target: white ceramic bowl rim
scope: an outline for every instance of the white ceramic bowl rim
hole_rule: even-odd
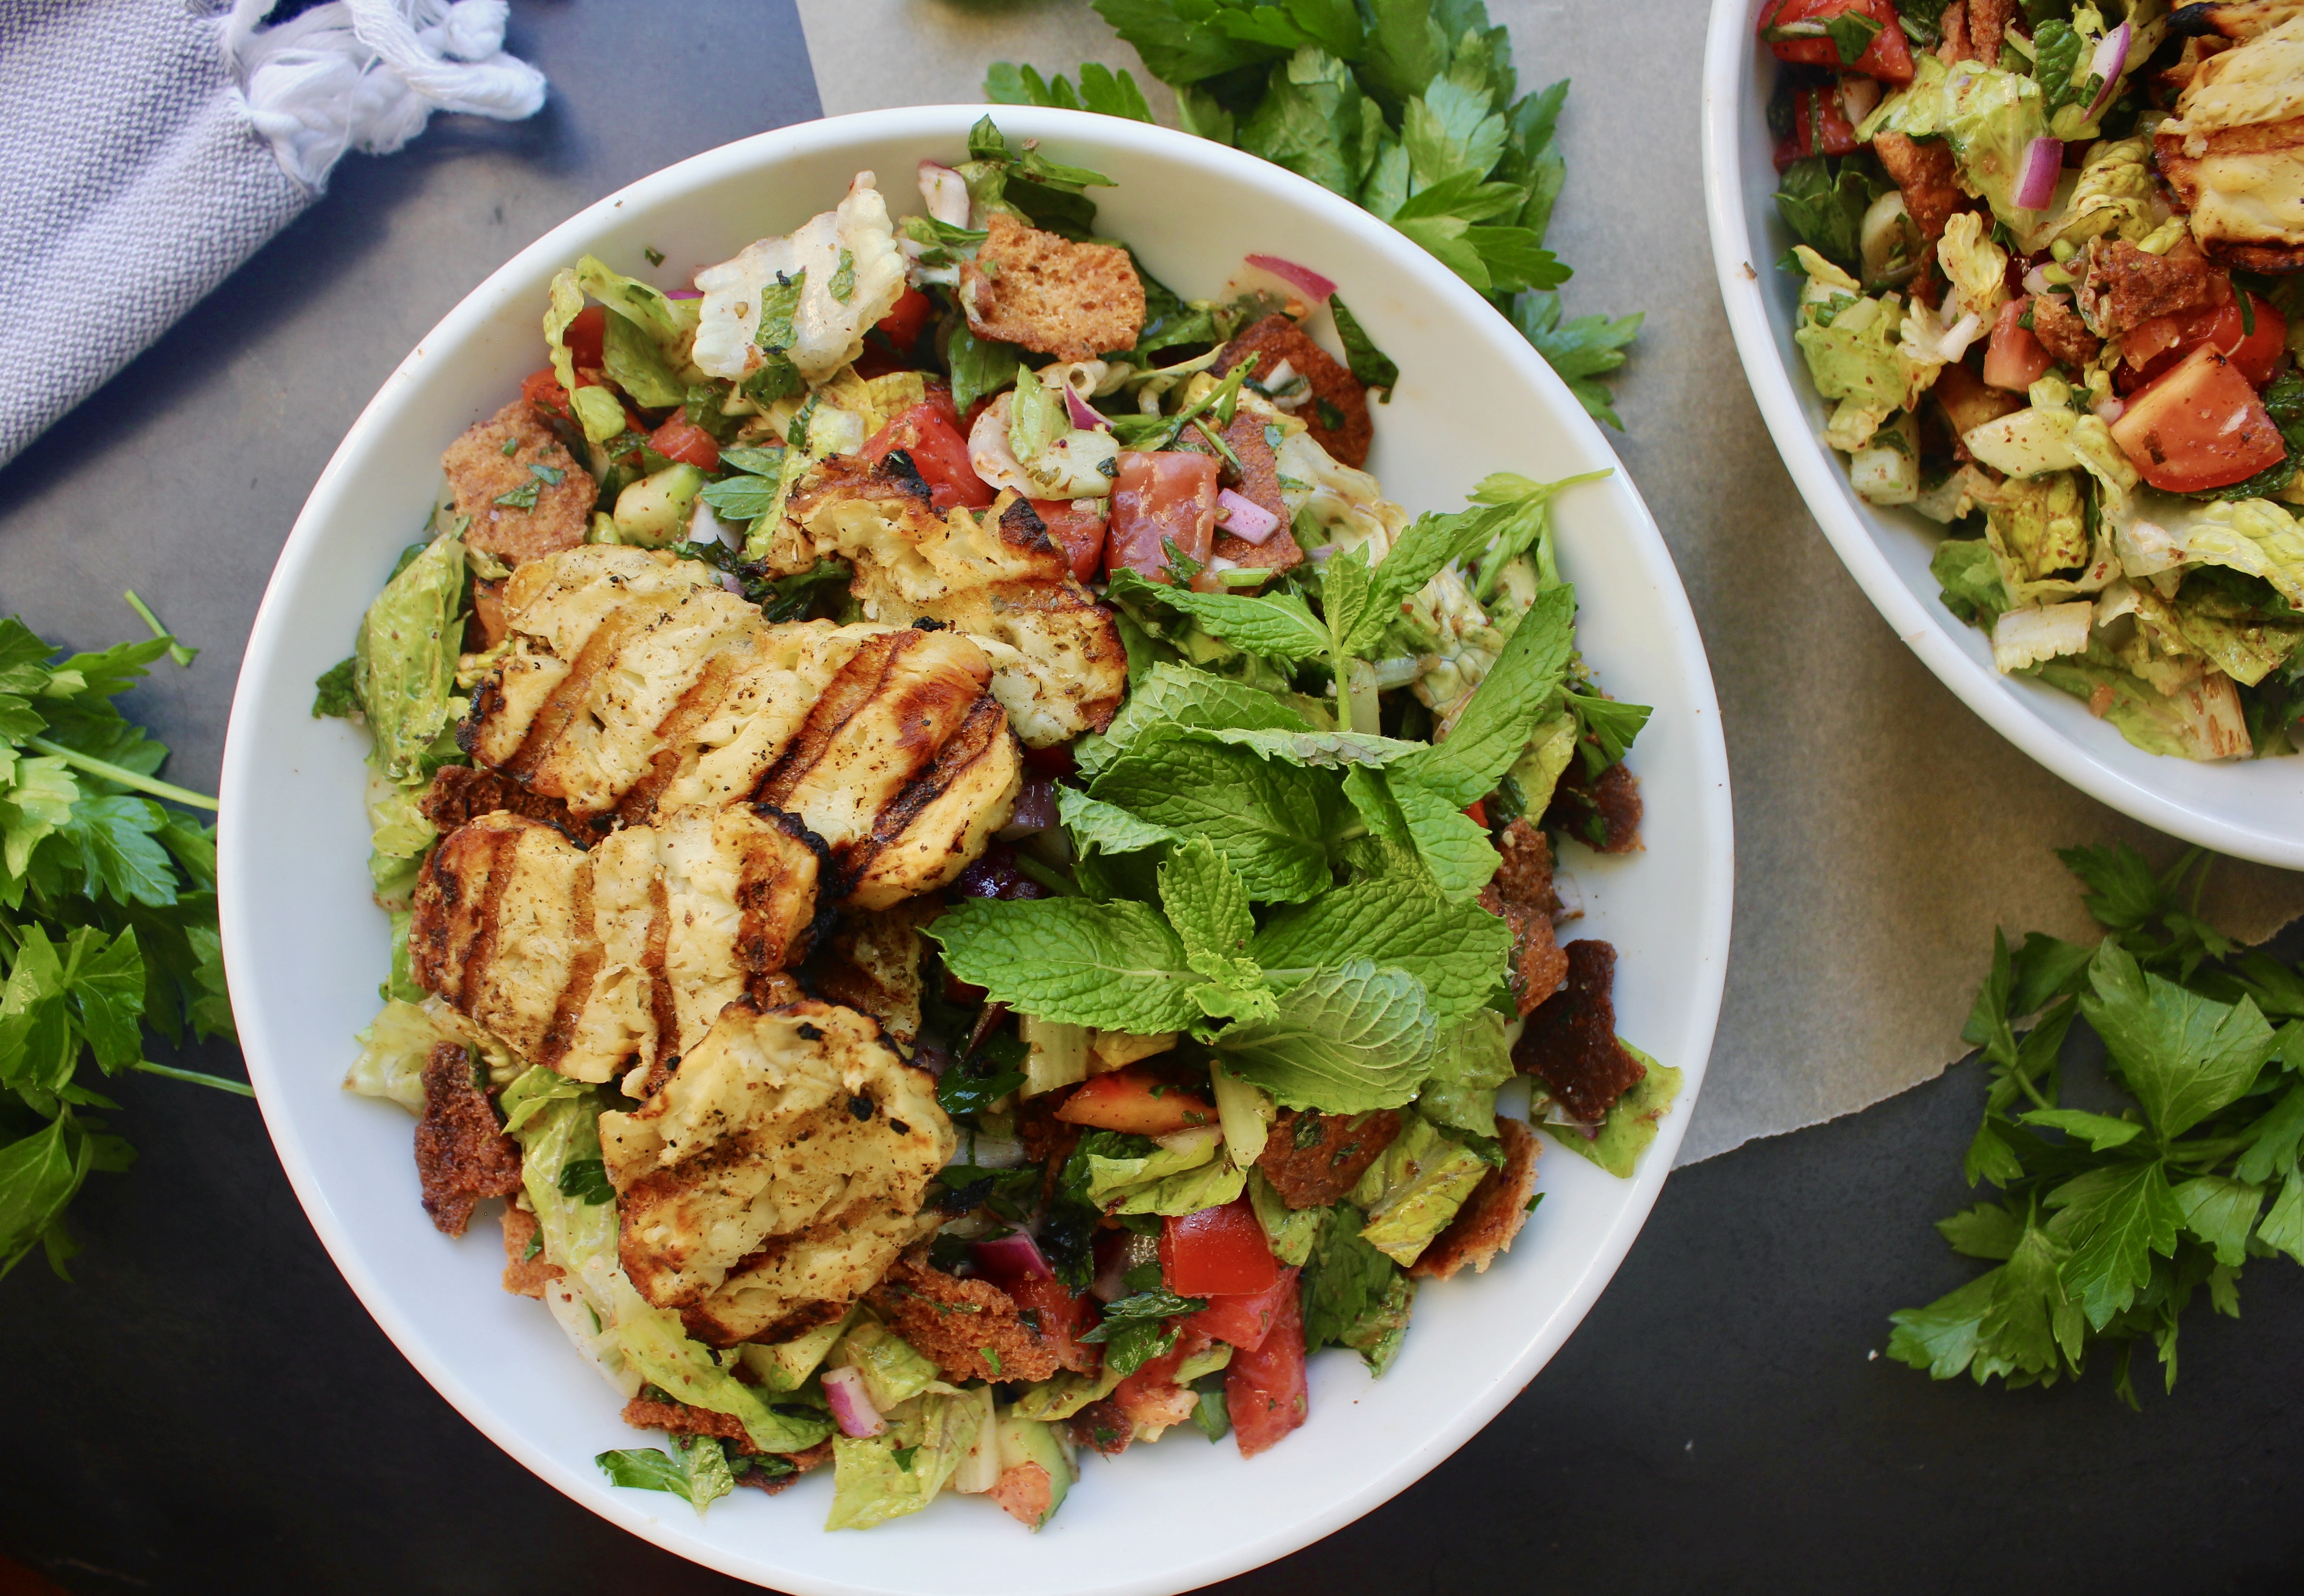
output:
[[[1767,217],[1752,215],[1741,173],[1750,117],[1761,114],[1749,90],[1760,47],[1754,34],[1759,0],[1714,0],[1704,65],[1702,131],[1707,204],[1716,274],[1741,362],[1769,431],[1806,503],[1841,560],[1897,635],[1947,687],[1997,731],[2057,775],[2108,806],[2164,832],[2230,855],[2291,869],[2304,864],[2304,758],[2208,766],[2132,750],[2108,722],[2077,723],[2086,712],[2057,689],[1999,675],[1978,633],[1944,611],[1931,582],[1923,591],[1896,570],[1883,544],[1910,535],[1859,502],[1848,483],[1846,463],[1821,442],[1817,400],[1791,369],[1769,313],[1768,291],[1779,251],[1767,247]],[[2266,775],[2266,765],[2295,767],[2294,776]]]
[[[336,1204],[330,1191],[329,1153],[288,1104],[292,1072],[311,1073],[315,1042],[283,1021],[287,1001],[265,967],[252,906],[278,889],[256,809],[265,784],[293,773],[268,756],[258,720],[281,715],[272,682],[288,667],[297,624],[290,598],[329,555],[325,535],[360,459],[397,426],[419,375],[503,314],[508,294],[529,292],[539,274],[575,258],[610,222],[763,165],[870,139],[909,139],[925,154],[948,147],[990,108],[1008,133],[1131,151],[1347,226],[1451,317],[1495,317],[1478,296],[1416,246],[1312,183],[1235,150],[1165,130],[1079,113],[949,106],[858,114],[778,130],[694,156],[597,202],[529,246],[446,315],[383,385],[323,472],[288,539],[254,625],[234,702],[221,781],[220,877],[224,947],[249,1069],[291,1183],[337,1265],[370,1313],[434,1387],[490,1439],[555,1488],[623,1528],[696,1561],[806,1596],[851,1596],[892,1588],[789,1566],[774,1541],[750,1556],[707,1541],[676,1499],[607,1488],[589,1457],[548,1451],[428,1341],[364,1253],[358,1214]],[[1667,1175],[1701,1082],[1724,975],[1732,886],[1728,771],[1715,699],[1692,616],[1663,542],[1622,473],[1591,491],[1616,494],[1636,579],[1653,587],[1664,640],[1649,646],[1664,672],[1684,679],[1690,722],[1673,733],[1688,739],[1693,863],[1674,887],[1700,952],[1684,979],[1688,1015],[1678,1037],[1687,1085],[1612,1217],[1563,1285],[1563,1305],[1529,1334],[1507,1365],[1456,1371],[1463,1404],[1403,1443],[1355,1488],[1324,1507],[1200,1550],[1164,1547],[1144,1569],[1116,1558],[1064,1589],[1139,1596],[1192,1588],[1254,1567],[1331,1533],[1402,1490],[1470,1438],[1514,1397],[1565,1339],[1622,1260]],[[1580,455],[1614,462],[1605,440],[1540,358],[1496,318],[1498,346],[1546,406],[1539,418]],[[323,928],[337,910],[323,905],[309,923]],[[1284,1450],[1251,1466],[1286,1469]]]

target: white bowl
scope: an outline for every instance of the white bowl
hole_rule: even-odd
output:
[[[536,1304],[503,1293],[494,1223],[451,1242],[419,1210],[408,1115],[340,1089],[387,963],[386,921],[367,901],[360,735],[309,714],[313,678],[346,653],[358,621],[432,502],[441,449],[542,363],[538,324],[550,274],[587,250],[640,270],[644,245],[667,255],[663,282],[826,208],[858,169],[876,169],[902,210],[919,157],[955,156],[982,107],[929,107],[843,117],[771,132],[694,157],[597,203],[519,254],[446,317],[394,373],[335,454],[292,532],[258,614],[233,705],[222,775],[221,892],[225,951],[243,1048],[274,1140],[301,1200],[343,1274],[385,1332],[457,1410],[539,1476],[599,1515],[686,1558],[803,1596],[868,1592],[940,1596],[1176,1592],[1250,1568],[1338,1528],[1406,1487],[1473,1434],[1533,1377],[1595,1300],[1634,1238],[1671,1167],[1710,1048],[1725,969],[1732,879],[1728,775],[1715,698],[1696,626],[1663,541],[1622,473],[1558,502],[1563,565],[1583,598],[1582,647],[1614,695],[1656,706],[1634,757],[1647,799],[1645,854],[1571,859],[1590,909],[1580,930],[1617,944],[1619,1023],[1631,1042],[1687,1073],[1687,1086],[1633,1180],[1618,1182],[1557,1147],[1541,1163],[1546,1202],[1495,1271],[1424,1291],[1404,1354],[1380,1384],[1342,1353],[1314,1359],[1308,1427],[1253,1463],[1186,1433],[1088,1470],[1057,1517],[1036,1537],[987,1504],[952,1500],[868,1533],[823,1533],[828,1474],[771,1499],[740,1490],[700,1520],[675,1497],[607,1486],[593,1455],[655,1440],[622,1424],[615,1398]],[[1215,292],[1249,251],[1285,252],[1336,276],[1348,303],[1403,368],[1397,397],[1380,415],[1374,464],[1393,495],[1414,509],[1454,507],[1486,472],[1509,469],[1547,479],[1616,463],[1597,430],[1531,348],[1431,257],[1342,199],[1273,165],[1173,131],[1085,114],[1000,108],[1003,130],[1118,180],[1097,196],[1108,231],[1138,245],[1151,270],[1186,293]]]
[[[1873,507],[1853,493],[1845,461],[1821,441],[1829,407],[1816,394],[1792,335],[1800,280],[1774,266],[1795,241],[1776,215],[1772,197],[1778,185],[1765,111],[1778,65],[1755,37],[1764,0],[1714,0],[1705,59],[1702,117],[1706,193],[1716,272],[1740,357],[1777,448],[1819,526],[1849,570],[1897,634],[1959,698],[2023,751],[2094,798],[2164,832],[2230,855],[2289,868],[2304,868],[2304,758],[2283,757],[2211,764],[2151,755],[2127,743],[2109,722],[2093,718],[2083,703],[2041,682],[2001,675],[1994,667],[1987,637],[1944,609],[1927,564],[1944,529],[1911,511]]]

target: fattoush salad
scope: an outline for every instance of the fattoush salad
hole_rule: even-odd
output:
[[[1607,697],[1581,662],[1550,515],[1566,484],[1489,475],[1464,510],[1410,518],[1367,473],[1372,389],[1396,375],[1314,270],[1261,256],[1217,300],[1183,300],[1094,228],[1096,174],[1009,145],[987,118],[955,165],[920,165],[921,213],[895,219],[868,172],[829,211],[665,290],[588,256],[554,279],[544,327],[549,359],[505,408],[454,440],[426,538],[408,548],[315,707],[366,723],[374,898],[393,917],[387,997],[346,1084],[412,1110],[423,1209],[450,1236],[501,1197],[506,1289],[537,1298],[623,1400],[623,1418],[671,1441],[600,1455],[610,1479],[694,1502],[834,1469],[829,1528],[869,1528],[950,1493],[986,1497],[1037,1529],[1076,1482],[1076,1448],[1111,1454],[1182,1428],[1257,1455],[1308,1421],[1307,1355],[1341,1347],[1380,1373],[1398,1355],[1421,1283],[1487,1270],[1536,1207],[1537,1127],[1615,1174],[1629,1175],[1681,1077],[1617,1038],[1610,944],[1554,935],[1580,909],[1558,849],[1637,849],[1642,803],[1623,756],[1649,712]]]
[[[2202,761],[2291,754],[2304,701],[2303,383],[2295,353],[2304,328],[2304,11],[2287,0],[2222,0],[2171,9],[2157,0],[1770,0],[1759,37],[1783,63],[1773,103],[1782,218],[1798,241],[1783,264],[1804,276],[1794,333],[1817,393],[1833,405],[1824,441],[1848,456],[1854,489],[1872,504],[1908,507],[1947,529],[1932,562],[1945,607],[1988,633],[1995,666],[2072,694],[2141,749]]]

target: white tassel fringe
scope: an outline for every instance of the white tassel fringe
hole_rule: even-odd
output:
[[[236,0],[222,22],[222,45],[250,123],[268,139],[284,172],[315,191],[347,150],[388,155],[421,131],[433,110],[476,114],[505,120],[525,119],[541,107],[547,85],[535,67],[503,53],[507,0],[331,0],[273,28],[258,29],[277,0]]]

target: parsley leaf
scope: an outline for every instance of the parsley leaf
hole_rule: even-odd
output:
[[[2202,1288],[2217,1313],[2238,1313],[2238,1271],[2248,1259],[2283,1252],[2304,1262],[2304,1184],[2295,1163],[2304,1136],[2304,1024],[2274,1033],[2257,996],[2285,1015],[2304,978],[2264,950],[2240,953],[2194,916],[2183,888],[2201,865],[2192,853],[2162,874],[2127,848],[2068,849],[2061,856],[2083,886],[2085,906],[2107,933],[2092,950],[2035,932],[2012,950],[2006,934],[1995,934],[1993,960],[1962,1032],[1990,1066],[1983,1114],[1966,1156],[1969,1180],[1986,1179],[2006,1194],[1938,1224],[1953,1250],[2000,1265],[1927,1306],[1893,1313],[1889,1355],[1938,1377],[2003,1378],[2012,1387],[2078,1377],[2093,1353],[2112,1349],[2116,1397],[2136,1406],[2129,1355],[2139,1340],[2155,1349],[2173,1390],[2180,1316]],[[2061,1052],[2074,1026],[2086,1026],[2105,1044],[2108,1076],[2133,1102],[2112,1110],[2061,1103]]]

